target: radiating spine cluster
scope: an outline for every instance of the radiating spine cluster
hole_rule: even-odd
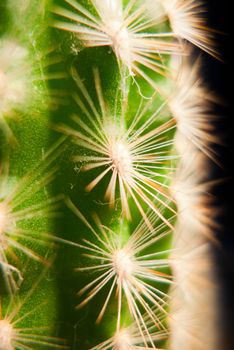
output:
[[[42,280],[48,272],[46,268],[28,292],[24,293],[23,297],[19,298],[18,292],[15,291],[7,305],[0,305],[0,341],[1,349],[5,350],[20,349],[26,350],[38,348],[38,346],[44,346],[51,349],[68,349],[64,341],[56,337],[52,337],[47,335],[46,327],[24,327],[24,320],[32,315],[35,316],[39,308],[44,308],[46,303],[45,302],[38,305],[29,311],[25,311],[24,307],[27,302],[29,302]],[[17,287],[22,288],[22,280]],[[45,328],[46,332],[42,332]]]
[[[211,106],[214,98],[206,89],[200,76],[200,60],[190,63],[192,44],[216,57],[212,31],[206,27],[203,2],[192,0],[80,0],[54,0],[51,4],[38,6],[39,25],[49,20],[56,45],[48,39],[50,30],[45,26],[42,36],[48,40],[48,47],[38,54],[40,35],[36,37],[34,31],[28,33],[30,46],[14,39],[0,39],[0,125],[3,138],[3,152],[9,149],[9,159],[2,157],[0,171],[0,251],[1,285],[3,297],[3,310],[0,314],[0,350],[31,350],[41,348],[68,348],[60,338],[47,336],[55,325],[52,319],[49,333],[42,328],[42,333],[34,333],[34,327],[25,326],[25,320],[36,310],[26,311],[22,317],[22,310],[33,296],[37,285],[33,274],[38,273],[40,264],[31,271],[21,267],[27,259],[46,264],[50,268],[55,242],[63,243],[69,249],[75,249],[78,265],[79,304],[76,309],[87,308],[86,318],[93,317],[88,307],[101,295],[103,299],[99,309],[95,308],[96,323],[101,335],[94,339],[82,339],[82,331],[78,332],[75,347],[86,350],[116,350],[159,349],[214,350],[214,341],[207,339],[203,348],[205,319],[196,312],[196,308],[203,308],[207,298],[215,299],[214,287],[203,293],[198,292],[209,283],[212,287],[209,247],[212,231],[211,204],[206,193],[209,189],[203,177],[202,168],[207,158],[219,163],[212,146],[218,139],[212,132]],[[38,124],[41,133],[39,145],[34,141],[35,160],[25,158],[22,162],[34,164],[28,172],[19,167],[11,170],[15,152],[24,157],[19,147],[30,149],[25,130],[29,131],[31,122],[36,124],[35,114],[42,124]],[[56,225],[57,210],[63,198],[76,225],[69,230],[70,221],[65,217],[63,239],[50,234],[49,218]],[[55,304],[62,292],[54,287],[59,270],[52,273],[52,282],[43,275],[43,281],[51,288]],[[75,178],[69,182],[70,190],[60,177],[67,165],[64,143],[67,143],[69,171]],[[49,129],[64,135],[44,155],[44,149],[50,144]],[[114,56],[111,79],[105,75],[105,63],[100,57]],[[20,126],[23,116],[30,114],[27,128]],[[25,297],[19,296],[24,282],[29,290]],[[36,7],[25,1],[24,14]],[[109,311],[113,321],[108,329],[105,322]],[[60,194],[52,185],[53,180],[58,183],[61,179]],[[63,58],[67,66],[63,71],[57,69]],[[82,205],[92,209],[92,214],[83,212]],[[82,317],[78,327],[87,322],[88,328],[91,323]],[[58,266],[64,250],[64,245],[58,254]],[[38,132],[37,127],[32,129],[30,140]],[[52,305],[52,311],[58,313],[58,305]],[[69,93],[72,98],[66,107],[66,100]],[[42,152],[42,161],[38,162],[38,153]],[[49,123],[49,111],[54,122]],[[41,100],[43,109],[37,107]],[[62,206],[63,215],[68,215]],[[55,194],[49,195],[53,187]],[[61,310],[65,301],[60,302]]]
[[[216,328],[216,315],[212,305],[215,301],[217,291],[212,264],[213,260],[211,245],[215,240],[213,232],[215,227],[215,210],[212,196],[208,193],[213,188],[207,172],[210,160],[217,161],[216,155],[213,151],[214,144],[218,141],[214,132],[213,117],[211,113],[211,107],[213,99],[200,75],[200,61],[193,63],[187,58],[181,67],[175,95],[170,106],[175,112],[175,116],[178,120],[178,127],[175,141],[181,160],[172,187],[178,210],[178,216],[173,245],[176,249],[172,257],[172,268],[176,282],[176,287],[171,292],[173,300],[171,306],[172,318],[170,322],[172,331],[171,342],[171,349],[177,349],[185,344],[187,349],[211,349],[217,347],[217,337],[212,336]],[[192,71],[192,75],[188,78],[188,71]],[[201,310],[205,310],[205,316],[201,314]],[[207,319],[211,320],[207,326]]]

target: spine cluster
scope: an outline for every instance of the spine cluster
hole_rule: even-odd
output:
[[[209,161],[219,162],[212,146],[218,141],[213,129],[212,105],[214,98],[201,78],[201,59],[194,59],[193,45],[216,57],[212,31],[206,27],[203,3],[193,0],[55,0],[51,2],[25,0],[18,10],[27,23],[15,16],[14,1],[9,0],[6,6],[5,32],[0,36],[0,134],[1,138],[0,201],[0,350],[67,349],[117,350],[158,349],[215,350],[214,317],[212,311],[215,305],[215,291],[210,249],[213,237],[214,209],[208,193],[210,189],[206,168]]]

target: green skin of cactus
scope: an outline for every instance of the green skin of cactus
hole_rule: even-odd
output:
[[[53,266],[30,298],[25,304],[21,312],[26,313],[40,304],[43,306],[22,321],[18,326],[26,328],[30,327],[49,326],[50,333],[65,339],[71,347],[75,349],[86,350],[113,336],[116,328],[117,308],[117,299],[113,297],[100,324],[96,324],[95,321],[105,300],[107,292],[105,288],[99,293],[83,308],[79,310],[75,308],[81,300],[77,295],[78,291],[94,278],[93,275],[74,271],[75,267],[88,266],[88,261],[83,257],[80,249],[60,243]],[[76,56],[71,50],[71,45],[74,41],[74,36],[57,30],[45,28],[50,15],[48,10],[51,4],[38,6],[40,2],[36,0],[30,2],[30,7],[21,10],[20,21],[15,15],[13,1],[6,5],[1,14],[1,21],[6,24],[5,31],[15,33],[15,37],[31,51],[32,58],[35,52],[43,54],[56,42],[56,48],[63,57],[65,69],[69,72],[69,68],[73,66],[77,69],[95,103],[97,103],[93,78],[93,67],[98,68],[107,105],[113,107],[121,78],[116,58],[109,47],[87,49],[81,50]],[[61,135],[54,131],[54,126],[60,123],[69,124],[69,119],[72,114],[78,114],[76,104],[68,97],[63,98],[68,102],[53,111],[43,103],[43,109],[36,99],[32,109],[35,113],[21,111],[19,121],[8,121],[17,141],[17,145],[10,146],[5,142],[1,142],[2,153],[10,147],[10,176],[20,178],[41,159],[42,151],[49,148]],[[92,192],[84,192],[85,187],[93,178],[93,173],[80,172],[77,166],[71,160],[72,156],[77,154],[77,146],[68,141],[68,146],[64,154],[59,160],[60,167],[56,174],[56,179],[46,190],[53,196],[61,193],[70,198],[89,221],[93,212],[99,215],[103,223],[118,233],[119,229],[119,221],[122,216],[120,206],[111,211],[103,199],[108,179],[104,179]],[[63,206],[58,217],[52,219],[43,218],[31,220],[24,223],[28,228],[44,232],[54,232],[58,236],[74,242],[81,243],[83,238],[91,238],[91,232],[67,207]],[[128,111],[126,115],[126,126],[130,123],[136,112],[141,99],[138,88],[129,77],[125,80],[128,87]],[[36,279],[43,269],[42,265],[31,260],[24,273],[25,281],[19,295],[21,299],[34,284]],[[60,80],[47,83],[35,82],[47,94],[53,88],[66,90],[68,94],[73,92],[76,87],[72,79]],[[132,222],[126,221],[122,234],[124,240],[131,234],[141,218],[131,200],[129,200],[133,218]],[[139,81],[140,86],[145,96],[152,96],[153,90],[145,81]],[[169,249],[171,245],[171,236],[156,246],[157,251]],[[129,311],[124,301],[122,316],[125,324],[130,323]],[[9,303],[9,297],[2,287],[1,296],[3,308]],[[44,189],[31,199],[33,205],[45,197]],[[159,96],[153,103],[148,115],[160,105],[162,101]],[[152,77],[158,82],[167,84],[166,79],[154,74]],[[35,43],[34,47],[27,45],[29,35]],[[44,253],[35,243],[33,249],[42,255]],[[23,265],[26,258],[23,254],[19,257]],[[169,217],[169,213],[165,210],[164,216]],[[121,106],[121,96],[117,102]],[[49,249],[49,254],[53,254],[53,249]],[[161,290],[167,291],[168,287],[164,289],[160,286]],[[160,119],[159,124],[166,120]],[[45,347],[37,346],[38,350]],[[156,251],[151,247],[151,252]]]
[[[50,113],[47,102],[48,89],[45,81],[35,80],[32,84],[32,94],[26,99],[26,103],[18,109],[15,105],[16,119],[6,117],[8,124],[14,135],[14,139],[11,143],[5,136],[2,129],[0,135],[0,146],[1,160],[7,154],[9,158],[10,169],[9,174],[9,181],[17,182],[41,161],[43,153],[50,147],[51,142]],[[32,313],[17,324],[18,328],[48,327],[45,335],[54,334],[58,316],[58,308],[59,300],[57,290],[57,283],[53,269],[45,273],[46,266],[17,251],[18,262],[8,260],[18,268],[24,277],[24,281],[17,296],[22,302],[26,298],[30,291],[35,285],[40,276],[44,275],[43,281],[34,291],[32,296],[27,298],[17,317],[21,317],[29,312]],[[31,1],[28,7],[24,7],[22,2],[7,1],[0,5],[1,19],[1,33],[0,41],[10,38],[29,52],[29,62],[35,65],[35,75],[41,70],[40,65],[44,62],[34,61],[35,53],[42,53],[46,52],[51,41],[49,32],[46,25],[46,16],[42,15],[41,10],[48,12],[46,8],[38,8],[38,1]],[[30,229],[36,232],[55,232],[55,223],[44,216],[20,222],[21,228]],[[20,209],[40,203],[52,193],[52,187],[48,186],[45,193],[44,187],[22,205]],[[23,244],[41,256],[47,256],[48,259],[54,255],[50,245],[41,246],[34,242],[30,244],[26,242]],[[9,294],[4,286],[2,273],[1,275],[0,286],[0,298],[3,318],[10,301]],[[39,99],[35,92],[40,94]]]

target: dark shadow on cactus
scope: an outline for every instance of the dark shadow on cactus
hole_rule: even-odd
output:
[[[107,329],[115,318],[115,314],[110,312],[105,322],[107,326],[101,327],[94,324],[103,301],[102,292],[94,300],[81,310],[76,310],[75,308],[81,300],[76,295],[79,290],[84,286],[87,281],[87,277],[80,273],[74,271],[75,268],[81,265],[81,253],[79,249],[71,246],[61,245],[55,265],[57,272],[57,282],[59,294],[59,322],[62,326],[60,336],[69,339],[72,349],[86,350],[109,336]],[[75,153],[77,148],[71,143],[60,162],[60,171],[57,175],[57,179],[54,186],[54,193],[65,193],[84,214],[89,221],[93,212],[96,212],[103,217],[109,218],[108,206],[100,202],[97,206],[97,198],[102,198],[102,190],[98,189],[92,193],[87,193],[84,189],[87,184],[88,175],[79,171],[72,161],[72,157]],[[105,48],[85,50],[79,54],[77,61],[70,51],[66,61],[68,67],[76,66],[82,76],[90,87],[89,93],[94,95],[94,87],[92,75],[90,71],[93,67],[97,67],[101,72],[105,71],[105,77],[103,83],[111,98],[111,91],[116,91],[117,67],[115,58],[109,50]],[[81,243],[82,238],[90,237],[90,232],[68,208],[64,207],[61,218],[57,221],[56,230],[62,238],[72,241]],[[71,114],[76,112],[75,104],[70,97],[69,105],[64,108],[63,107],[52,116],[52,122],[54,126],[60,123],[69,123],[69,119]],[[59,134],[51,133],[51,139],[56,138]],[[71,87],[68,86],[62,88],[70,92]],[[71,85],[76,89],[71,80]]]

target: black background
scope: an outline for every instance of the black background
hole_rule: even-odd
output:
[[[231,34],[231,27],[234,23],[234,20],[231,0],[208,0],[207,3],[209,25],[225,34],[217,34],[218,49],[222,56],[224,62],[221,62],[205,54],[204,57],[204,73],[206,81],[208,81],[210,88],[221,97],[224,102],[222,105],[216,107],[216,111],[219,116],[217,123],[217,133],[222,137],[223,145],[217,146],[217,151],[223,167],[213,166],[213,177],[223,179],[222,183],[215,187],[214,192],[220,212],[218,220],[221,225],[221,229],[217,229],[217,236],[219,244],[215,249],[215,255],[217,271],[220,281],[221,290],[220,295],[221,312],[219,315],[219,324],[221,332],[223,335],[221,350],[234,350],[234,204],[234,178],[233,174],[234,162],[234,117],[231,106],[234,101],[234,90],[233,69],[231,57],[231,52],[233,49],[233,37]]]

